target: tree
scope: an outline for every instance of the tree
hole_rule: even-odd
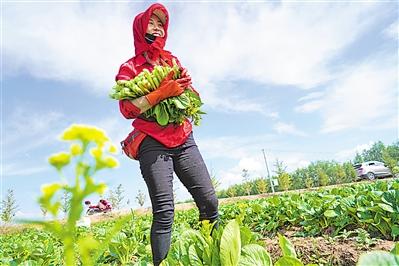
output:
[[[252,188],[252,184],[249,180],[249,176],[248,171],[247,169],[242,169],[242,175],[244,183],[243,182],[242,187],[244,191],[244,192],[246,195],[250,195],[251,193]]]
[[[6,198],[2,200],[1,205],[1,220],[7,223],[11,222],[11,221],[15,215],[18,209],[18,206],[15,198],[13,189],[8,189],[7,192]]]
[[[382,154],[385,147],[383,143],[384,142],[378,141],[373,144],[371,148],[362,152],[362,157],[364,160],[365,161],[383,161]]]
[[[310,188],[314,186],[313,178],[312,178],[310,174],[307,173],[306,176],[305,182],[305,186],[306,188]]]
[[[138,195],[137,193],[136,199],[138,203],[141,207],[144,205],[146,196],[145,195],[141,190],[138,190]]]
[[[286,172],[286,166],[283,165],[283,162],[276,159],[275,167],[276,167],[275,173],[277,174],[277,178],[279,183],[279,187],[283,190],[285,191],[290,189],[291,185],[291,179],[290,175]]]
[[[383,153],[382,152],[383,161],[392,172],[393,174],[397,174],[399,171],[399,141],[396,142],[391,145],[387,146]]]
[[[348,162],[347,162],[343,164],[343,166],[346,176],[346,182],[351,182],[356,181],[357,177],[357,175],[356,171],[353,166],[352,163]]]
[[[228,188],[226,193],[228,196],[229,197],[235,197],[237,194],[237,190],[235,186],[232,186]]]
[[[280,175],[286,172],[286,169],[287,167],[283,165],[283,161],[279,161],[277,158],[274,167],[275,165],[276,169],[274,172],[278,175]]]
[[[256,180],[255,181],[255,185],[256,189],[259,194],[263,194],[267,192],[268,190],[268,184],[264,178],[260,178]]]
[[[42,213],[44,219],[45,218],[46,218],[48,211],[48,209],[44,208],[46,207],[40,206],[40,209]]]
[[[301,169],[296,169],[291,175],[292,185],[292,189],[301,189],[305,187],[305,182],[307,174],[307,169],[305,168],[299,168]]]
[[[337,184],[345,183],[347,178],[346,179],[346,174],[344,168],[339,164],[338,163],[335,167],[335,171],[336,183]]]
[[[364,160],[362,156],[357,152],[356,151],[356,155],[354,160],[354,164],[358,164],[364,162]]]
[[[278,176],[278,180],[280,188],[285,191],[289,190],[291,186],[291,178],[289,174],[285,172]]]
[[[71,193],[65,190],[64,190],[62,195],[61,198],[61,209],[65,216],[67,214],[70,209],[71,205]]]
[[[211,175],[211,181],[214,188],[216,192],[217,191],[221,184],[219,180],[217,179],[216,175]]]
[[[228,197],[227,192],[227,190],[225,189],[221,189],[223,190],[216,191],[216,194],[218,198],[226,198]]]
[[[110,190],[109,193],[108,201],[110,202],[112,207],[115,209],[119,209],[122,207],[122,203],[124,198],[124,190],[122,186],[122,184],[119,184],[115,190]]]
[[[322,186],[327,186],[329,183],[329,178],[327,174],[323,171],[323,169],[319,168],[321,169],[318,169],[319,184]]]

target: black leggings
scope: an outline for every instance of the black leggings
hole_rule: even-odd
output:
[[[151,137],[147,136],[140,146],[139,155],[140,169],[147,186],[151,200],[152,206],[153,218],[151,230],[151,245],[154,265],[159,265],[162,260],[166,257],[170,247],[171,237],[171,232],[174,216],[173,175],[174,171],[178,177],[191,194],[199,210],[199,219],[214,221],[218,219],[218,200],[207,169],[191,133],[186,142],[178,147],[169,149]]]

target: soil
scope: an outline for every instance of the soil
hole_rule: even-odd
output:
[[[301,260],[304,265],[312,263],[319,265],[336,265],[349,266],[356,265],[360,255],[368,251],[375,250],[382,250],[389,251],[393,249],[395,242],[386,240],[377,240],[377,243],[369,246],[358,243],[355,238],[330,240],[322,237],[294,237],[287,234],[296,251],[297,257]],[[264,241],[267,250],[270,254],[274,264],[282,254],[279,244],[278,237],[261,239]]]

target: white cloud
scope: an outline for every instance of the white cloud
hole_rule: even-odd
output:
[[[250,156],[241,158],[237,161],[235,166],[229,169],[222,170],[216,175],[221,184],[219,188],[226,188],[230,186],[244,181],[242,174],[242,170],[244,169],[248,170],[249,177],[247,178],[251,179],[266,175],[266,169],[264,161],[262,155],[256,156]]]
[[[261,151],[262,145],[278,145],[278,141],[276,140],[276,136],[272,135],[258,135],[256,136],[223,136],[216,138],[204,139],[200,139],[196,140],[201,151],[205,155],[207,159],[216,159],[220,158],[235,159],[239,159],[252,156],[253,152],[260,153]]]
[[[197,142],[203,156],[211,168],[212,173],[218,178],[221,183],[221,188],[225,188],[229,186],[243,181],[242,174],[242,169],[247,169],[249,174],[249,179],[267,175],[267,171],[262,151],[262,147],[266,149],[266,155],[270,174],[274,175],[275,166],[274,165],[277,158],[287,166],[287,171],[293,171],[298,168],[305,167],[310,164],[311,159],[308,154],[293,151],[287,152],[283,151],[279,151],[279,147],[284,146],[275,135],[260,135],[258,136],[243,137],[237,136],[230,136],[208,139],[198,139]],[[233,166],[220,168],[212,168],[213,162],[221,159],[225,160],[228,159],[228,164]],[[220,165],[227,165],[225,164],[217,164]]]
[[[347,5],[313,4],[307,5],[288,3],[272,8],[268,5],[258,4],[241,4],[224,6],[220,9],[210,5],[198,5],[194,12],[192,6],[188,5],[182,9],[177,19],[173,37],[171,37],[171,46],[182,58],[183,63],[187,64],[194,73],[194,80],[200,76],[206,77],[207,81],[228,78],[245,79],[254,80],[262,83],[289,84],[308,88],[330,79],[330,73],[325,64],[342,49],[357,37],[375,17],[366,18],[362,17],[372,5]],[[194,29],[203,29],[207,29],[203,35],[193,34],[187,34]],[[191,23],[179,23],[190,19]],[[187,44],[194,49],[187,49]],[[340,18],[336,20],[338,13]]]
[[[216,173],[217,177],[221,183],[220,189],[226,188],[230,186],[244,181],[242,175],[242,170],[247,168],[249,175],[249,179],[261,177],[267,177],[268,175],[264,159],[262,154],[258,154],[260,155],[244,157],[235,162],[235,166],[228,169],[224,169]],[[287,167],[286,169],[289,173],[299,168],[307,167],[310,163],[310,161],[305,154],[297,152],[293,152],[281,154],[279,153],[269,151],[266,156],[267,156],[268,164],[269,171],[271,176],[275,176],[275,165],[276,159],[283,162],[283,165]]]
[[[354,67],[350,67],[343,73],[341,78],[328,89],[324,98],[322,110],[321,110],[324,121],[322,128],[322,132],[328,133],[353,128],[373,128],[385,120],[391,120],[392,116],[397,116],[397,66],[389,61],[381,62],[370,60]],[[396,127],[393,123],[392,128]]]
[[[273,127],[274,130],[280,134],[289,134],[299,136],[305,136],[308,135],[304,132],[298,129],[295,125],[282,122],[277,122]]]
[[[396,20],[396,21],[389,25],[383,32],[388,38],[390,38],[398,40],[399,38],[399,20]]]
[[[207,90],[201,91],[201,97],[207,106],[215,108],[220,112],[230,113],[235,112],[253,112],[272,119],[277,119],[279,116],[278,112],[271,110],[262,103],[251,100],[245,98],[245,94],[236,95],[232,92],[228,92],[229,85],[225,86],[223,89],[219,90],[217,89],[223,85],[220,85],[212,82],[204,81],[205,82],[203,86]],[[230,82],[225,84],[232,84]]]
[[[136,13],[139,9],[137,4],[133,8],[126,5],[111,5],[104,3],[96,3],[89,6],[79,3],[68,3],[48,4],[38,3],[25,5],[15,4],[8,5],[4,12],[4,17],[6,28],[4,32],[3,50],[7,64],[6,73],[11,74],[17,71],[26,71],[35,77],[72,82],[79,82],[95,93],[103,93],[108,91],[113,84],[114,77],[120,65],[134,54],[133,38],[131,29],[132,19],[130,12]]]
[[[33,110],[28,105],[22,106],[18,106],[11,112],[11,116],[5,119],[6,130],[11,130],[13,134],[6,134],[10,136],[6,141],[13,142],[15,138],[19,140],[22,136],[40,134],[49,130],[54,123],[63,119],[63,114],[56,112],[52,111],[46,112],[40,112]]]
[[[3,177],[18,176],[30,176],[30,175],[39,173],[44,172],[50,169],[48,166],[27,166],[27,164],[26,163],[22,164],[16,163],[12,163],[10,164],[6,164],[2,166],[3,173]]]
[[[322,107],[323,103],[321,99],[325,93],[326,92],[319,91],[315,92],[312,92],[298,99],[298,103],[305,102],[300,105],[296,106],[294,109],[295,112],[304,113],[308,113],[313,112],[320,109]]]
[[[335,159],[342,162],[346,161],[351,160],[356,156],[356,153],[361,153],[365,150],[367,150],[371,148],[373,146],[374,142],[375,141],[369,141],[369,142],[364,144],[360,144],[353,148],[345,150],[343,150],[339,152],[333,157],[337,158]]]
[[[173,51],[189,69],[192,74],[194,83],[203,95],[204,101],[214,108],[224,108],[238,111],[257,112],[273,118],[277,117],[277,111],[268,110],[262,102],[245,99],[238,101],[228,95],[229,87],[221,86],[220,80],[249,80],[261,84],[287,84],[307,88],[315,86],[331,78],[331,73],[327,66],[328,61],[355,40],[377,16],[370,16],[370,9],[379,5],[365,4],[346,4],[314,3],[306,5],[291,3],[284,3],[280,5],[269,5],[261,3],[229,3],[221,4],[191,3],[183,5],[171,4],[167,5],[171,14],[170,37],[166,48]],[[93,92],[104,94],[112,86],[114,77],[119,65],[134,54],[131,27],[133,16],[143,9],[147,4],[96,3],[89,6],[83,3],[60,3],[52,5],[41,4],[29,5],[7,5],[4,14],[5,26],[3,51],[7,66],[6,73],[24,70],[35,77],[80,82]],[[256,93],[257,88],[249,88],[248,93]]]
[[[19,219],[24,220],[35,219],[33,220],[43,219],[43,214],[42,216],[39,212],[27,211],[22,211],[18,210],[15,214],[15,219],[17,220]]]
[[[323,101],[319,100],[315,100],[313,101],[307,102],[303,104],[296,107],[295,108],[294,110],[297,112],[302,113],[310,113],[319,110],[323,105]]]
[[[255,157],[251,157],[243,158],[239,161],[238,166],[242,171],[242,169],[246,169],[250,172],[252,171],[259,172],[263,171],[265,166],[264,164],[263,157],[261,156],[257,156]]]
[[[38,110],[28,105],[15,107],[10,116],[3,121],[4,129],[4,136],[1,142],[2,149],[4,155],[2,165],[3,177],[14,176],[27,176],[45,171],[51,169],[45,161],[46,157],[50,155],[51,150],[54,144],[60,143],[60,137],[62,133],[69,125],[66,120],[80,120],[77,123],[89,124],[105,130],[109,137],[119,149],[119,141],[125,138],[132,128],[126,121],[118,116],[101,117],[95,120],[79,119],[71,117],[66,118],[64,114],[57,112],[42,110]],[[61,147],[68,147],[64,145]]]
[[[59,135],[65,123],[63,114],[58,112],[48,111],[39,111],[26,104],[14,108],[10,116],[6,117],[2,122],[4,130],[1,142],[1,147],[4,155],[1,163],[2,173],[2,177],[21,176],[27,176],[44,172],[49,169],[45,161],[46,155],[43,155],[41,149],[48,147],[56,142]]]
[[[23,107],[17,107],[11,112],[11,116],[8,117],[2,122],[4,126],[4,137],[1,141],[1,145],[6,152],[5,158],[11,158],[18,154],[26,154],[38,147],[46,145],[56,140],[56,132],[62,128],[64,115],[58,112],[48,112],[33,110],[27,105]]]
[[[316,92],[312,92],[303,97],[299,98],[298,101],[298,102],[302,102],[302,101],[318,99],[325,94],[323,93],[325,92],[318,91]]]

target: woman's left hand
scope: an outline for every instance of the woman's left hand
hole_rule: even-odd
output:
[[[180,73],[180,77],[182,78],[186,76],[187,76],[187,69],[186,68],[180,67],[179,69]]]
[[[181,87],[186,88],[192,84],[191,77],[187,75],[187,76],[180,78],[175,80]]]

